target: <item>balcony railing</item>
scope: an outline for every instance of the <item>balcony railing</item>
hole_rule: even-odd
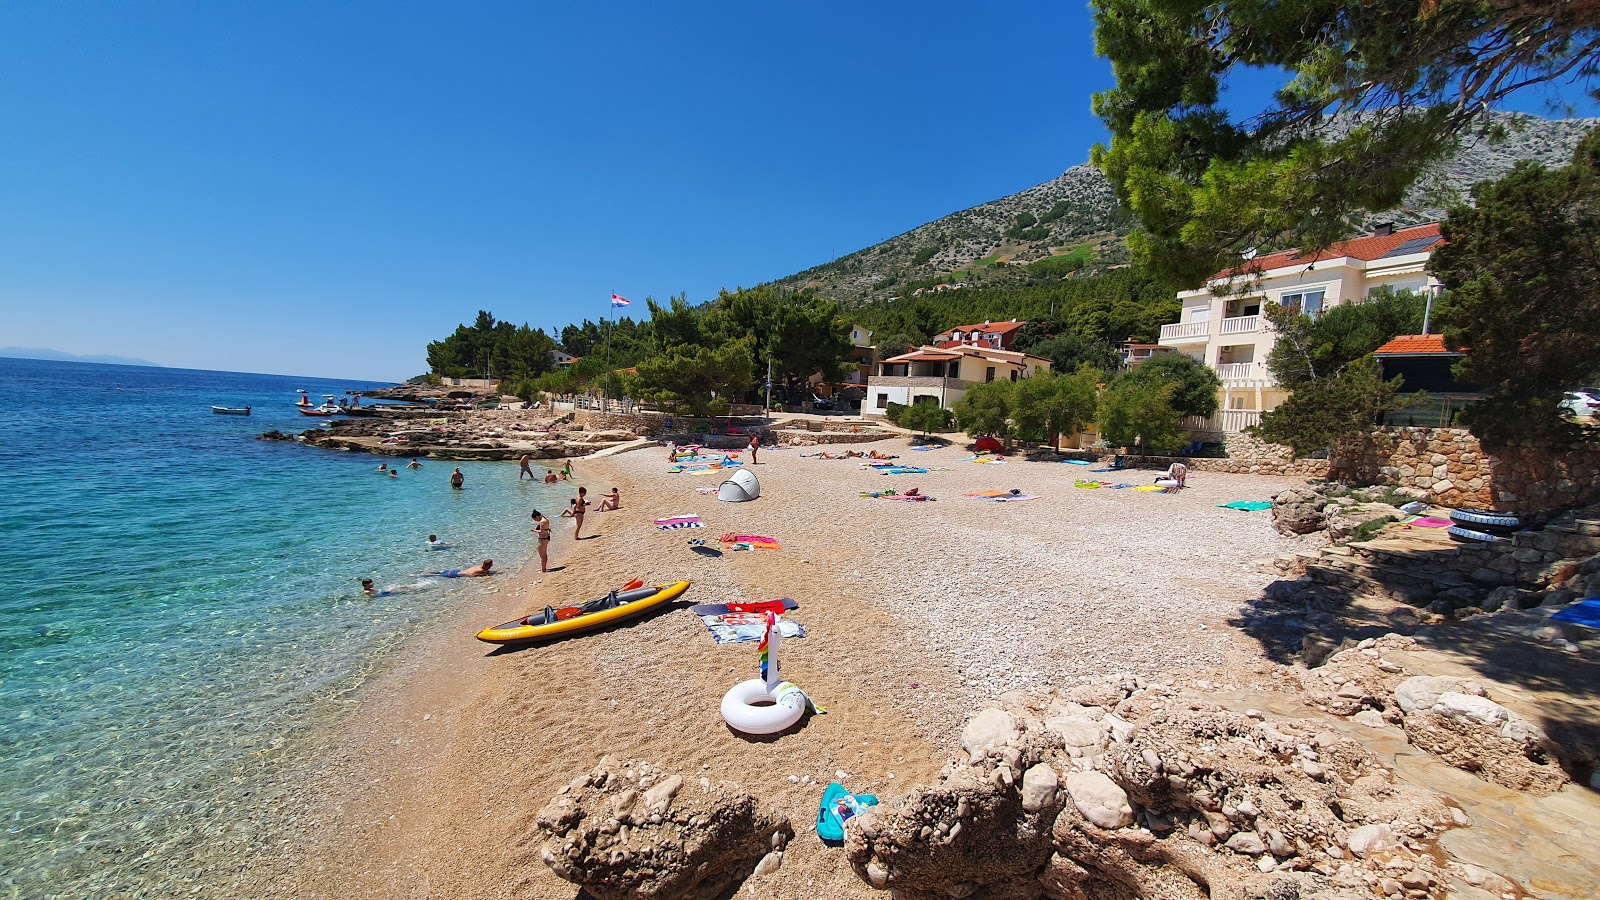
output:
[[[1243,432],[1246,428],[1259,424],[1262,412],[1257,410],[1220,409],[1209,418],[1199,417],[1185,417],[1181,423],[1182,427],[1193,432],[1209,432],[1225,434],[1235,434]]]
[[[1245,362],[1241,363],[1220,363],[1215,367],[1220,378],[1225,381],[1244,381],[1259,377],[1256,373],[1256,364],[1252,362]]]
[[[1208,336],[1209,321],[1198,321],[1172,324],[1162,326],[1160,332],[1160,341],[1194,339],[1204,339]]]
[[[1253,333],[1260,330],[1260,315],[1248,315],[1221,319],[1220,334],[1224,335]]]

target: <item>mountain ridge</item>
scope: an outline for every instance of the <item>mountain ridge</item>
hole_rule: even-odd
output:
[[[101,354],[79,355],[53,349],[18,347],[0,347],[0,357],[24,359],[89,363],[111,365],[122,365],[162,367],[160,364],[141,359]]]
[[[834,260],[769,282],[786,291],[810,290],[847,308],[887,301],[934,287],[967,285],[998,286],[1099,272],[1128,265],[1130,258],[1123,240],[1134,227],[1133,216],[1118,203],[1103,173],[1084,162],[1039,185],[949,214]],[[1474,139],[1415,185],[1398,208],[1365,217],[1365,226],[1387,221],[1402,227],[1438,220],[1452,202],[1468,199],[1471,184],[1506,174],[1520,160],[1533,160],[1551,167],[1565,165],[1583,134],[1600,124],[1600,118],[1547,119],[1526,114],[1493,113],[1494,123],[1507,132],[1501,140]]]

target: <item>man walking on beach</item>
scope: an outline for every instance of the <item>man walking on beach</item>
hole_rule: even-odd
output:
[[[450,477],[450,482],[452,489],[462,489],[464,484],[464,476],[459,467],[456,467]]]
[[[523,476],[536,480],[536,476],[532,472],[530,468],[531,458],[530,454],[524,453],[520,459],[519,483]]]
[[[537,510],[532,510],[532,517],[534,525],[533,529],[537,534],[537,546],[541,564],[541,573],[548,572],[548,548],[551,535],[551,521]]]

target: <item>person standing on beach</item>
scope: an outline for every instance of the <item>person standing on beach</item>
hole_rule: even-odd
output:
[[[564,460],[562,469],[561,470],[561,478],[564,480],[570,479],[573,473],[570,460]]]
[[[586,496],[587,491],[585,487],[579,487],[578,494],[574,504],[575,536],[575,540],[581,540],[581,529],[583,522],[589,503]]]
[[[452,489],[462,489],[464,485],[464,476],[459,467],[455,467],[453,472],[450,477],[450,482]]]
[[[520,462],[519,483],[524,476],[536,480],[536,476],[532,472],[530,468],[531,458],[531,454],[525,453],[520,457]]]
[[[757,464],[757,453],[760,443],[760,439],[758,434],[752,434],[749,445],[752,465]]]
[[[548,548],[551,537],[551,523],[548,517],[544,516],[537,510],[532,510],[533,529],[537,534],[537,546],[541,564],[541,573],[548,572]]]

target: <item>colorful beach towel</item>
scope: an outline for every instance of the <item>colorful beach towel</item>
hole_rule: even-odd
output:
[[[1001,503],[1032,501],[1042,498],[1037,495],[1019,495],[1007,495],[991,498],[992,502]]]
[[[1134,489],[1138,492],[1144,493],[1157,492],[1161,492],[1165,490],[1164,486],[1152,484],[1140,485]]]
[[[719,540],[725,545],[731,545],[744,544],[749,545],[752,549],[775,550],[782,549],[776,538],[765,536],[728,533],[721,536]]]
[[[882,474],[889,474],[893,475],[902,474],[925,474],[930,470],[920,467],[893,466],[891,467],[877,469]]]
[[[1252,501],[1240,500],[1218,505],[1219,508],[1235,509],[1245,511],[1258,511],[1270,509],[1273,504],[1269,501]]]
[[[694,488],[694,492],[701,494],[716,494],[720,488],[713,486],[703,486]]]
[[[1410,527],[1431,528],[1447,528],[1452,526],[1455,522],[1447,518],[1423,516],[1416,516],[1403,521],[1402,524]]]
[[[682,522],[696,522],[701,520],[699,514],[678,514],[676,515],[661,517],[653,520],[653,524],[657,526],[667,525]]]
[[[695,529],[705,527],[703,522],[697,521],[678,522],[655,526],[659,530]]]
[[[987,490],[983,491],[969,492],[962,496],[975,499],[987,499],[997,497],[1004,496],[1011,492],[996,490]],[[1019,494],[1021,492],[1014,492]]]
[[[1082,466],[1087,466],[1094,465],[1092,461],[1072,459],[1067,459],[1062,461],[1067,464]]]
[[[1101,487],[1101,483],[1096,480],[1083,480],[1075,480],[1075,486],[1082,489],[1097,489]]]
[[[715,642],[719,644],[749,642],[760,642],[766,633],[766,613],[749,613],[731,612],[726,614],[702,616],[700,618]],[[780,619],[776,622],[782,638],[797,638],[805,636],[805,630],[801,624]]]

